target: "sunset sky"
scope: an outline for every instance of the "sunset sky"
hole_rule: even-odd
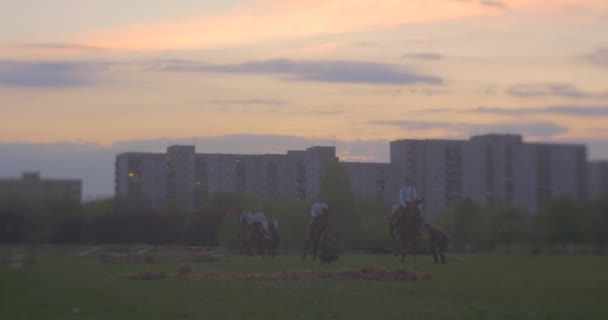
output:
[[[23,150],[70,146],[77,149],[113,152],[125,144],[134,151],[164,148],[167,141],[206,141],[228,137],[291,138],[290,143],[263,145],[251,152],[283,152],[288,148],[317,141],[339,140],[345,147],[337,150],[344,159],[378,161],[386,160],[388,144],[382,154],[346,146],[404,138],[467,138],[471,135],[492,132],[522,133],[527,141],[588,143],[590,158],[608,158],[608,0],[316,0],[174,0],[3,0],[0,15],[0,153],[0,176],[17,175],[23,170],[39,169],[44,176],[45,168],[17,157]],[[199,152],[236,152],[243,146],[234,144],[206,151],[196,144]],[[100,187],[89,194],[108,192]]]

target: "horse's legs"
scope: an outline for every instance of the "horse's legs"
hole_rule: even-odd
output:
[[[407,254],[407,240],[402,240],[402,253],[401,262],[404,262],[404,260]]]
[[[396,241],[393,230],[393,228],[389,223],[389,232],[391,239],[392,248],[392,252],[394,256],[397,256],[397,246]]]
[[[316,260],[317,255],[321,252],[321,246],[325,244],[324,243],[329,235],[328,230],[324,230],[321,234],[319,238],[316,243],[315,248],[315,252],[314,257]]]
[[[440,247],[439,250],[439,252],[441,259],[442,264],[446,264],[445,253],[445,249],[444,247]]]
[[[308,240],[306,240],[304,252],[302,259],[303,260],[307,259],[306,258],[310,243],[311,242],[310,239]]]
[[[438,262],[437,252],[437,248],[436,245],[431,243],[431,251],[433,255],[433,259],[435,264],[439,263]],[[439,253],[441,256],[441,251]]]
[[[258,253],[261,258],[264,259],[265,257],[264,241],[265,240],[262,239],[258,240]]]
[[[261,257],[264,258],[265,256],[265,248],[264,239],[260,239],[259,241],[258,239],[258,251]]]

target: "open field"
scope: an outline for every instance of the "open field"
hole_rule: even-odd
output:
[[[78,257],[57,252],[39,257],[36,265],[19,268],[0,267],[0,319],[284,319],[553,319],[608,319],[606,307],[608,288],[608,256],[582,255],[482,255],[450,256],[449,265],[432,265],[430,256],[419,256],[416,267],[411,259],[404,264],[406,269],[432,273],[432,280],[409,282],[380,282],[361,280],[327,280],[268,282],[246,281],[185,281],[175,280],[133,281],[119,280],[119,276],[142,271],[163,271],[175,275],[180,264],[100,264],[98,259]],[[281,256],[274,260],[232,256],[228,261],[194,263],[193,273],[217,272],[256,273],[307,270],[326,271],[367,266],[394,269],[403,267],[395,257],[379,255],[342,255],[340,260],[327,266],[310,261],[302,262],[295,256]]]

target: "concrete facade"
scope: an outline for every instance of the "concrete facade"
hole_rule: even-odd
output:
[[[608,161],[592,161],[588,163],[588,192],[590,200],[603,199],[608,199]]]
[[[342,162],[349,175],[352,190],[355,196],[383,202],[386,202],[394,196],[390,192],[392,189],[390,184],[391,176],[390,167],[388,163],[373,163],[351,162]]]
[[[287,200],[292,199],[315,200],[320,192],[320,185],[326,161],[338,161],[335,152],[335,147],[314,147],[301,151],[289,151],[285,154],[242,155],[232,154],[195,153],[194,146],[170,146],[165,154],[149,153],[122,153],[116,157],[116,195],[144,199],[151,206],[156,208],[173,204],[190,211],[200,206],[206,198],[209,192],[221,191],[242,193],[266,198]]]
[[[404,177],[408,176],[415,180],[419,194],[425,198],[424,210],[432,217],[442,209],[453,205],[464,199],[469,198],[481,204],[497,204],[501,203],[517,205],[531,212],[537,212],[547,198],[562,195],[569,195],[583,202],[586,196],[586,147],[582,145],[524,143],[521,136],[517,135],[488,134],[490,135],[473,136],[470,140],[399,140],[391,142],[391,166],[396,180],[393,191],[396,196]]]
[[[586,146],[580,145],[525,143],[520,135],[500,134],[472,136],[470,140],[398,140],[390,142],[390,163],[342,162],[350,178],[353,193],[357,196],[392,204],[398,203],[398,191],[407,176],[415,180],[419,195],[425,198],[424,211],[431,218],[444,208],[450,207],[467,198],[482,204],[511,204],[519,206],[532,213],[538,211],[549,197],[569,195],[583,201],[587,194],[587,177]],[[165,154],[141,153],[123,153],[116,157],[116,194],[121,196],[142,197],[155,208],[174,203],[190,211],[202,204],[209,192],[219,191],[236,192],[266,198],[285,200],[315,200],[319,196],[321,180],[325,172],[325,163],[338,160],[335,147],[316,147],[279,154],[248,155],[230,154],[196,153],[193,146],[170,146]]]

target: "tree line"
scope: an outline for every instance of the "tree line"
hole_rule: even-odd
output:
[[[65,200],[56,200],[40,203],[31,203],[17,197],[0,197],[0,243],[7,244],[40,243],[71,244],[131,244],[221,246],[236,249],[240,215],[243,210],[262,210],[269,217],[276,217],[279,222],[280,250],[284,252],[298,252],[302,247],[305,227],[310,218],[311,202],[298,200],[290,201],[277,201],[234,193],[215,192],[210,194],[202,207],[191,213],[187,213],[175,206],[151,210],[143,199],[114,198],[93,201],[82,204]],[[497,205],[491,206],[479,204],[467,199],[439,214],[433,224],[448,234],[453,251],[483,250],[494,250],[499,247],[522,245],[537,249],[555,245],[592,245],[599,248],[608,245],[608,199],[600,199],[584,204],[567,197],[548,199],[540,213],[530,214],[517,207]],[[385,249],[391,247],[385,217],[391,207],[383,203],[357,198],[353,195],[345,168],[337,163],[330,163],[321,182],[320,199],[329,204],[330,218],[339,245],[346,248]],[[420,241],[423,251],[426,242]]]

